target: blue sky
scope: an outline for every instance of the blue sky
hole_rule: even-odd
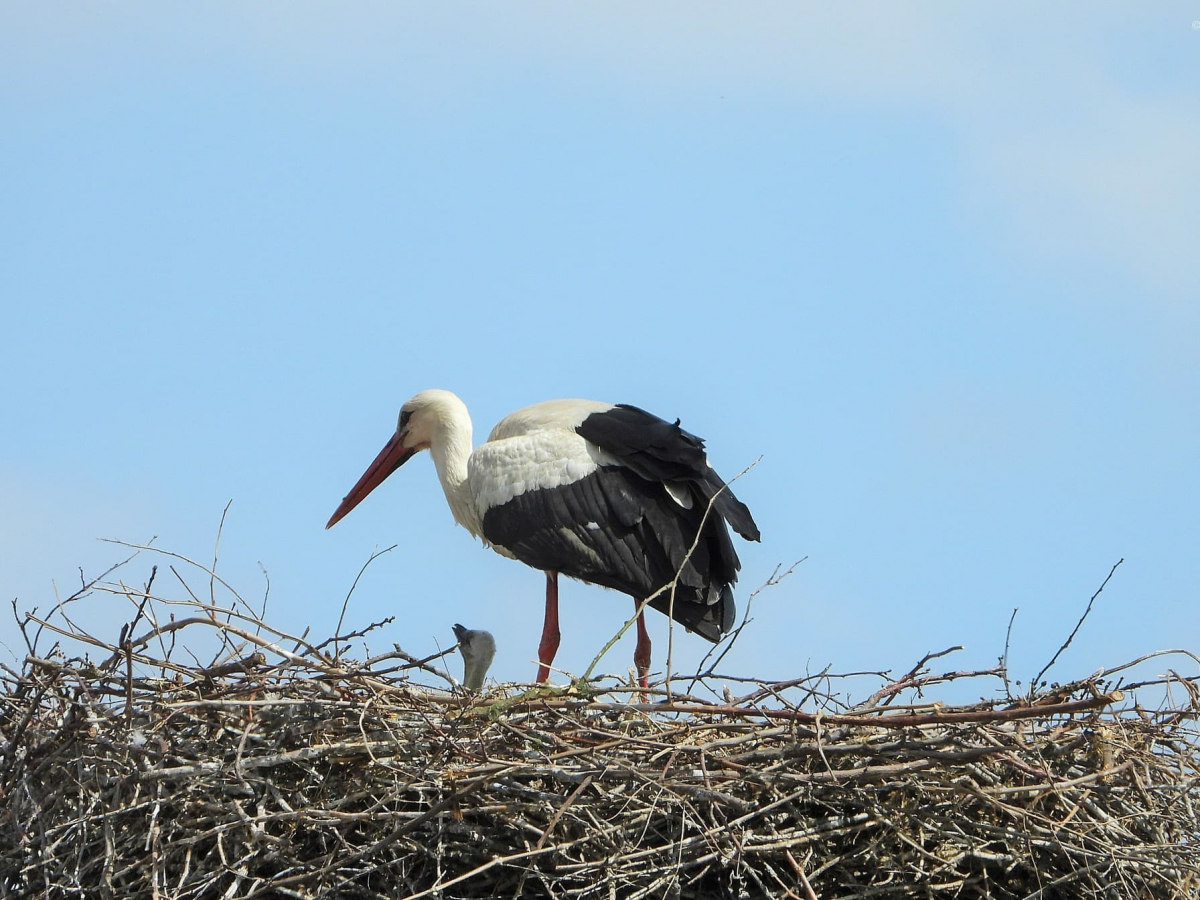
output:
[[[904,670],[927,651],[965,644],[947,668],[994,665],[1014,606],[1012,677],[1026,679],[1051,657],[1116,559],[1126,560],[1053,675],[1073,678],[1163,647],[1197,648],[1200,347],[1200,5],[1179,3],[974,6],[665,3],[661,4],[163,3],[0,6],[0,218],[5,440],[0,445],[0,595],[37,607],[121,557],[105,536],[210,559],[220,513],[231,498],[219,568],[250,599],[270,576],[269,618],[289,630],[331,634],[344,594],[373,548],[399,545],[365,573],[347,614],[357,624],[398,616],[374,642],[422,653],[451,643],[454,621],[496,633],[498,678],[531,678],[541,618],[541,575],[484,550],[452,522],[428,459],[414,460],[329,533],[323,523],[393,429],[399,404],[424,387],[451,388],[472,408],[478,441],[503,414],[537,400],[573,396],[639,404],[708,438],[711,461],[728,477],[762,456],[737,489],[762,526],[763,544],[743,546],[742,599],[781,563],[808,560],[755,602],[755,622],[726,662],[731,672],[784,678],[815,670]],[[627,614],[627,600],[597,587],[564,587],[562,667],[579,673]],[[114,638],[130,610],[101,596],[80,617]],[[708,646],[684,635],[675,644],[683,668]],[[604,667],[624,672],[633,651],[627,639]],[[663,664],[666,620],[655,615],[656,669]],[[123,576],[143,580],[153,560],[143,559]],[[0,638],[18,655],[13,626],[0,624]]]

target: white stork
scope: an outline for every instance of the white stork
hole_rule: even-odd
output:
[[[465,404],[452,392],[431,389],[417,394],[401,407],[397,430],[333,514],[326,527],[332,527],[393,472],[419,451],[429,449],[455,521],[498,552],[546,572],[546,607],[537,681],[546,682],[559,642],[557,573],[614,589],[632,596],[639,610],[635,662],[642,687],[648,684],[650,640],[640,608],[642,603],[679,575],[675,589],[653,597],[648,604],[714,643],[733,626],[735,607],[732,591],[740,564],[726,525],[748,540],[759,540],[759,531],[750,513],[708,464],[702,439],[637,407],[582,400],[555,400],[528,406],[500,420],[484,444],[472,450],[472,424]]]

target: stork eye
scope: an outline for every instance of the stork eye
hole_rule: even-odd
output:
[[[412,413],[410,410],[402,410],[399,417],[398,429],[401,430],[405,427],[411,417]]]

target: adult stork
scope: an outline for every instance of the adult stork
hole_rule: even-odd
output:
[[[558,616],[558,573],[632,595],[638,610],[635,661],[641,686],[647,686],[652,646],[642,614],[644,601],[713,643],[732,627],[736,609],[731,588],[741,567],[726,524],[748,540],[759,540],[759,531],[750,513],[709,465],[701,438],[634,406],[579,400],[554,400],[525,407],[499,421],[484,444],[472,450],[472,424],[465,404],[445,389],[418,393],[401,407],[396,431],[334,513],[325,527],[332,527],[414,454],[429,449],[455,521],[496,551],[546,572],[546,602],[537,681],[546,682],[560,639]],[[661,590],[675,581],[674,590]]]

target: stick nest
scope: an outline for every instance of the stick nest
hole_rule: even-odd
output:
[[[1172,676],[1153,685],[1119,685],[1110,675],[1011,696],[960,706],[930,702],[934,688],[985,680],[993,690],[1002,671],[930,673],[930,657],[856,704],[843,696],[848,682],[826,673],[773,683],[715,675],[677,679],[644,697],[613,679],[551,691],[502,686],[475,697],[453,687],[437,667],[399,649],[355,662],[347,636],[318,643],[273,629],[239,600],[169,600],[153,591],[153,575],[143,588],[98,579],[47,615],[21,618],[30,651],[19,670],[7,666],[0,698],[0,894],[33,898],[439,897],[668,898],[1191,898],[1200,890],[1200,825],[1197,818],[1197,693],[1190,680]],[[72,623],[67,605],[104,591],[127,598],[135,613],[116,641],[100,639]],[[184,630],[217,644],[212,663],[181,662]],[[1151,712],[1133,702],[1138,688],[1163,698]],[[48,634],[60,643],[39,653]]]

